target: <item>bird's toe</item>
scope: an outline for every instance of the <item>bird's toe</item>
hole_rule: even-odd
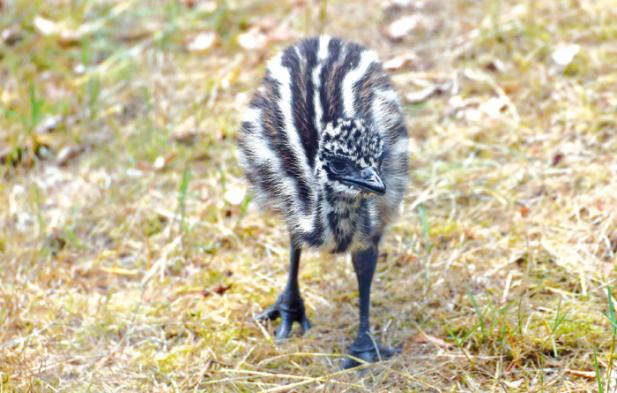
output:
[[[277,319],[280,315],[280,312],[278,308],[274,305],[269,307],[261,313],[256,316],[257,321],[263,322],[264,321],[268,320],[272,321]]]
[[[303,314],[301,318],[301,319],[300,323],[304,332],[305,332],[311,328],[311,324],[309,319],[307,318],[305,314]]]
[[[276,331],[275,335],[277,343],[284,341],[291,335],[294,322],[298,322],[301,326],[303,331],[307,331],[311,327],[311,323],[307,317],[302,299],[298,296],[290,296],[289,294],[283,293],[279,298],[276,303],[257,316],[256,319],[261,322],[268,320],[272,321],[280,318],[281,322]]]
[[[351,347],[347,357],[343,359],[341,366],[344,369],[354,368],[366,363],[373,363],[391,358],[393,356],[401,352],[400,348],[391,348],[378,345],[367,348],[357,348]]]
[[[280,343],[285,341],[290,336],[292,331],[293,321],[288,315],[283,315],[279,326],[276,331],[276,341]]]

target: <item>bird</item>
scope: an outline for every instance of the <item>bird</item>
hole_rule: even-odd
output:
[[[360,44],[339,38],[324,35],[304,39],[288,47],[269,60],[264,76],[244,111],[238,135],[238,157],[255,199],[260,207],[277,215],[283,220],[289,233],[290,248],[289,271],[286,285],[274,304],[256,317],[260,321],[281,319],[275,335],[278,342],[289,338],[294,323],[298,322],[305,332],[311,327],[300,292],[298,274],[302,249],[315,249],[334,254],[350,253],[359,289],[359,322],[357,335],[349,348],[342,366],[347,369],[359,365],[360,361],[373,362],[393,356],[398,350],[380,345],[371,334],[369,314],[371,286],[379,253],[379,245],[387,226],[398,217],[408,181],[408,135],[404,114],[397,94],[376,52]]]

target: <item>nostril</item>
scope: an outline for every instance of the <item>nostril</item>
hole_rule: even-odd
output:
[[[361,177],[365,179],[369,179],[372,178],[374,173],[373,172],[370,168],[363,168],[360,173]]]

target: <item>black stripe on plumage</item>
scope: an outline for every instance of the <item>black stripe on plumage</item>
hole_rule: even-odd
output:
[[[283,65],[288,67],[291,71],[293,112],[294,124],[301,138],[302,143],[310,168],[314,167],[314,159],[318,148],[319,134],[315,127],[313,120],[315,116],[315,109],[313,104],[314,90],[312,76],[309,71],[313,69],[317,62],[317,50],[318,40],[315,38],[304,41],[298,46],[298,50],[304,58],[304,62],[300,60],[297,53],[293,47],[287,49],[283,56]]]
[[[281,111],[278,104],[281,98],[280,93],[280,83],[273,79],[272,75],[267,74],[264,80],[264,84],[269,85],[271,93],[271,98],[266,106],[267,110],[263,112],[264,119],[263,120],[267,133],[267,141],[279,155],[283,162],[282,166],[287,176],[295,181],[298,191],[297,195],[302,204],[303,211],[308,214],[310,210],[309,201],[311,191],[307,179],[303,176],[298,160],[299,158],[290,153],[287,147],[289,143],[288,133],[285,128]]]
[[[380,78],[379,75],[383,75],[383,71],[381,65],[378,63],[373,63],[370,67],[364,77],[357,81],[354,87],[355,106],[356,112],[366,119],[369,119],[370,123],[374,122],[370,106],[374,96],[374,87],[378,85],[384,88],[389,87],[387,78]]]
[[[320,79],[320,95],[321,107],[323,108],[321,124],[325,124],[334,119],[334,115],[338,112],[341,105],[340,98],[337,94],[338,93],[335,89],[336,84],[333,78],[336,69],[335,65],[339,60],[341,49],[341,40],[334,38],[329,42],[328,49],[328,60],[321,70]]]

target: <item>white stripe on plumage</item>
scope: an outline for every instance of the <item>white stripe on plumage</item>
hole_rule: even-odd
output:
[[[344,111],[347,118],[352,118],[355,114],[355,110],[354,105],[355,101],[354,86],[366,73],[370,66],[372,64],[378,61],[377,53],[371,50],[364,50],[361,54],[361,58],[355,69],[349,71],[344,78],[342,86]]]
[[[330,36],[321,36],[318,41],[317,63],[312,73],[312,78],[314,89],[313,102],[315,114],[314,124],[319,136],[323,129],[324,125],[322,121],[323,109],[321,105],[320,92],[321,83],[320,82],[320,76],[323,64],[327,61],[328,55],[328,48],[330,40]]]
[[[245,144],[252,147],[250,150],[253,161],[250,166],[261,165],[266,165],[273,170],[275,175],[270,180],[274,182],[280,194],[286,197],[269,203],[277,202],[278,208],[282,211],[292,209],[293,213],[287,216],[288,222],[291,226],[297,227],[304,231],[309,231],[313,229],[314,221],[312,217],[303,215],[296,197],[297,193],[296,186],[291,178],[287,176],[279,176],[284,170],[282,166],[283,164],[277,154],[272,150],[267,142],[267,138],[263,133],[263,129],[261,125],[261,111],[259,108],[249,107],[244,114],[243,121],[250,123],[256,132],[244,134]],[[281,203],[285,199],[293,201],[292,206],[286,206]],[[242,162],[247,163],[247,158],[243,153],[240,156]]]
[[[288,139],[288,146],[292,154],[295,158],[302,172],[301,176],[310,184],[313,182],[313,175],[304,152],[297,129],[294,124],[293,119],[293,110],[290,69],[282,65],[282,53],[272,59],[268,64],[268,69],[273,79],[279,82],[279,90],[280,98],[278,104],[280,110],[283,117],[284,130]],[[291,186],[291,190],[287,195],[293,198],[294,202],[295,214],[298,219],[297,225],[304,231],[310,232],[313,228],[314,220],[312,214],[306,215],[302,213],[299,200],[297,197],[298,191],[291,181],[291,180],[284,176]],[[314,191],[309,187],[309,197],[311,205],[310,213],[316,203]]]

